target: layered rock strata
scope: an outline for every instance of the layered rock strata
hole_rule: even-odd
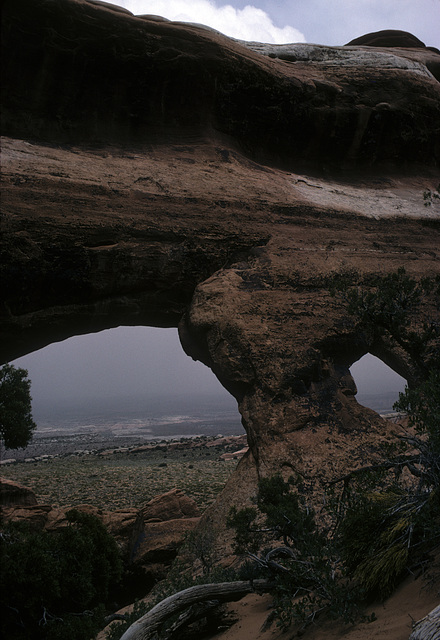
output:
[[[273,47],[238,43],[201,26],[172,23],[83,0],[5,0],[3,22],[4,71],[3,214],[2,222],[0,348],[2,360],[9,360],[57,340],[118,325],[178,326],[186,353],[208,365],[237,400],[250,448],[212,512],[220,521],[232,502],[245,503],[254,492],[258,475],[300,473],[313,485],[372,460],[391,430],[377,414],[357,404],[349,366],[367,352],[374,353],[411,382],[416,378],[412,363],[396,344],[370,336],[348,317],[344,303],[330,294],[331,284],[342,273],[354,286],[403,267],[415,278],[439,275],[439,206],[435,196],[439,175],[440,84],[434,75],[440,56],[428,48],[323,47],[311,45]],[[426,299],[412,321],[415,327],[439,319],[432,299]]]

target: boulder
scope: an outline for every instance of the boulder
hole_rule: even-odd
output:
[[[4,478],[0,478],[0,504],[2,507],[21,506],[32,506],[37,505],[37,499],[33,490],[18,483]]]
[[[2,523],[15,522],[27,522],[33,530],[41,530],[45,528],[48,521],[50,512],[52,511],[52,507],[49,505],[37,505],[33,506],[11,506],[2,508]]]
[[[200,512],[195,501],[187,496],[182,490],[175,488],[168,492],[154,498],[145,505],[141,510],[142,516],[145,523],[156,522],[161,522],[180,519],[195,518],[200,517]]]
[[[50,505],[42,505],[36,504],[29,506],[23,506],[15,504],[11,504],[2,507],[3,522],[27,522],[33,529],[53,532],[67,526],[68,522],[66,515],[69,510],[73,509],[96,516],[100,519],[115,539],[124,558],[128,561],[132,559],[134,550],[138,542],[143,529],[143,521],[139,510],[133,509],[117,510],[113,512],[105,511],[90,505],[76,505],[72,507],[54,507]]]
[[[220,459],[225,461],[228,460],[239,459],[241,458],[248,452],[249,448],[248,446],[245,447],[237,451],[231,452],[227,452],[221,455]]]
[[[383,30],[376,32],[372,32],[351,40],[346,46],[362,46],[385,47],[423,48],[425,48],[426,45],[414,35],[408,32],[399,30]]]
[[[200,519],[201,514],[195,502],[179,489],[175,489],[154,498],[141,509],[130,508],[107,511],[87,504],[70,507],[53,507],[49,505],[37,505],[34,492],[26,493],[26,488],[9,481],[2,481],[2,486],[8,487],[8,495],[15,493],[9,486],[17,487],[17,498],[29,495],[28,500],[35,500],[34,504],[25,505],[15,502],[2,503],[2,514],[4,522],[27,522],[35,529],[40,530],[55,531],[69,524],[66,515],[69,510],[73,509],[96,516],[103,522],[109,532],[115,539],[126,562],[141,565],[150,573],[156,575],[163,575],[166,567],[175,557],[188,532],[194,529]]]
[[[187,518],[172,519],[162,522],[149,522],[145,524],[144,531],[139,544],[135,552],[134,561],[138,564],[144,565],[155,564],[169,565],[176,556],[185,539],[185,536],[194,529],[200,521],[199,517]]]
[[[129,561],[131,561],[141,535],[143,531],[143,520],[141,510],[134,508],[128,508],[112,511],[107,511],[103,513],[102,519],[104,524],[116,540],[119,546]]]
[[[131,562],[136,548],[143,530],[143,521],[141,513],[139,509],[133,508],[120,509],[113,511],[103,510],[93,506],[85,504],[72,507],[54,508],[49,511],[45,527],[48,531],[53,531],[59,528],[67,525],[66,513],[72,508],[84,513],[90,514],[99,518],[116,541],[123,557],[127,562]]]

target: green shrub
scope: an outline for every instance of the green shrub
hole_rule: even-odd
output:
[[[9,364],[6,364],[0,368],[0,447],[3,442],[6,449],[23,448],[32,440],[33,433],[36,428],[36,424],[32,417],[32,405],[30,391],[31,384],[28,378],[28,374],[27,370],[15,367]]]
[[[62,638],[66,640],[89,640],[99,629],[102,623],[102,605],[108,597],[110,588],[119,581],[123,569],[116,543],[97,517],[74,510],[67,513],[69,525],[55,532],[35,531],[23,524],[10,524],[4,528],[1,537],[1,562],[0,575],[2,585],[8,585],[1,593],[1,629],[6,637],[16,640]]]
[[[346,302],[348,314],[352,316],[358,330],[373,344],[381,341],[405,354],[412,371],[412,387],[401,393],[393,409],[407,414],[409,430],[396,438],[400,445],[394,452],[383,450],[383,461],[370,468],[363,469],[343,478],[344,486],[336,503],[337,522],[342,555],[348,568],[369,594],[387,597],[412,565],[427,563],[430,553],[440,542],[440,320],[440,278],[416,280],[407,275],[403,267],[383,277],[370,277],[368,284],[357,286],[343,278],[333,284],[333,292]],[[420,324],[419,311],[423,299],[430,310],[430,318]],[[404,482],[402,476],[402,469],[409,471]]]
[[[260,480],[255,509],[231,510],[227,525],[235,530],[236,552],[241,553],[247,548],[250,552],[246,555],[253,558],[261,570],[265,569],[273,578],[274,609],[271,618],[276,619],[279,626],[286,629],[295,621],[306,627],[319,615],[325,612],[331,617],[338,617],[347,621],[354,621],[358,615],[358,606],[361,594],[339,562],[337,546],[329,531],[318,530],[314,511],[307,503],[301,489],[301,483],[291,479],[287,483],[279,476]],[[246,574],[252,574],[248,559],[245,565]],[[260,558],[254,555],[259,548]]]

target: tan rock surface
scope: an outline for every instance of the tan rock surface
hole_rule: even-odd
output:
[[[130,508],[106,511],[88,504],[74,506],[75,510],[93,515],[101,520],[109,532],[115,539],[126,561],[144,566],[152,572],[164,572],[164,568],[174,559],[187,534],[196,527],[200,519],[200,513],[195,502],[180,490],[175,489],[156,497],[140,509]],[[72,507],[53,507],[49,505],[40,505],[35,502],[28,505],[21,504],[18,498],[18,502],[7,500],[2,505],[2,522],[27,522],[37,530],[55,531],[68,525],[67,513]],[[2,487],[15,485],[20,488],[22,495],[34,495],[31,491],[9,480],[2,480]]]
[[[220,459],[225,460],[238,459],[242,458],[248,451],[249,449],[247,446],[237,451],[223,454],[220,457]]]
[[[201,516],[200,512],[195,501],[189,497],[180,489],[175,488],[170,491],[154,498],[150,501],[142,508],[141,512],[145,523],[162,522],[186,518],[196,518]]]
[[[195,529],[200,520],[200,517],[180,519],[168,520],[164,522],[149,522],[145,524],[143,536],[141,541],[137,548],[135,558],[135,562],[140,564],[159,563],[169,564],[176,556],[179,549],[182,545],[186,534]]]
[[[2,521],[6,523],[9,522],[27,522],[33,529],[40,530],[44,529],[48,521],[49,515],[53,508],[49,505],[36,505],[34,506],[11,506],[2,508]]]

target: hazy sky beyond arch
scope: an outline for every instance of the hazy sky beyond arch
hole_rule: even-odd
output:
[[[141,326],[133,327],[120,327],[91,334],[76,336],[61,342],[55,343],[14,361],[14,365],[27,369],[32,383],[32,395],[34,399],[47,401],[51,398],[71,400],[80,397],[142,396],[148,397],[191,394],[229,396],[210,369],[201,363],[194,361],[184,353],[179,340],[177,330]]]
[[[382,395],[387,394],[394,396],[394,402],[398,399],[399,392],[403,392],[406,385],[406,380],[390,368],[379,359],[368,353],[350,367],[351,374],[355,381],[358,390],[357,399],[359,403],[369,406],[368,400],[374,396],[378,397]]]

